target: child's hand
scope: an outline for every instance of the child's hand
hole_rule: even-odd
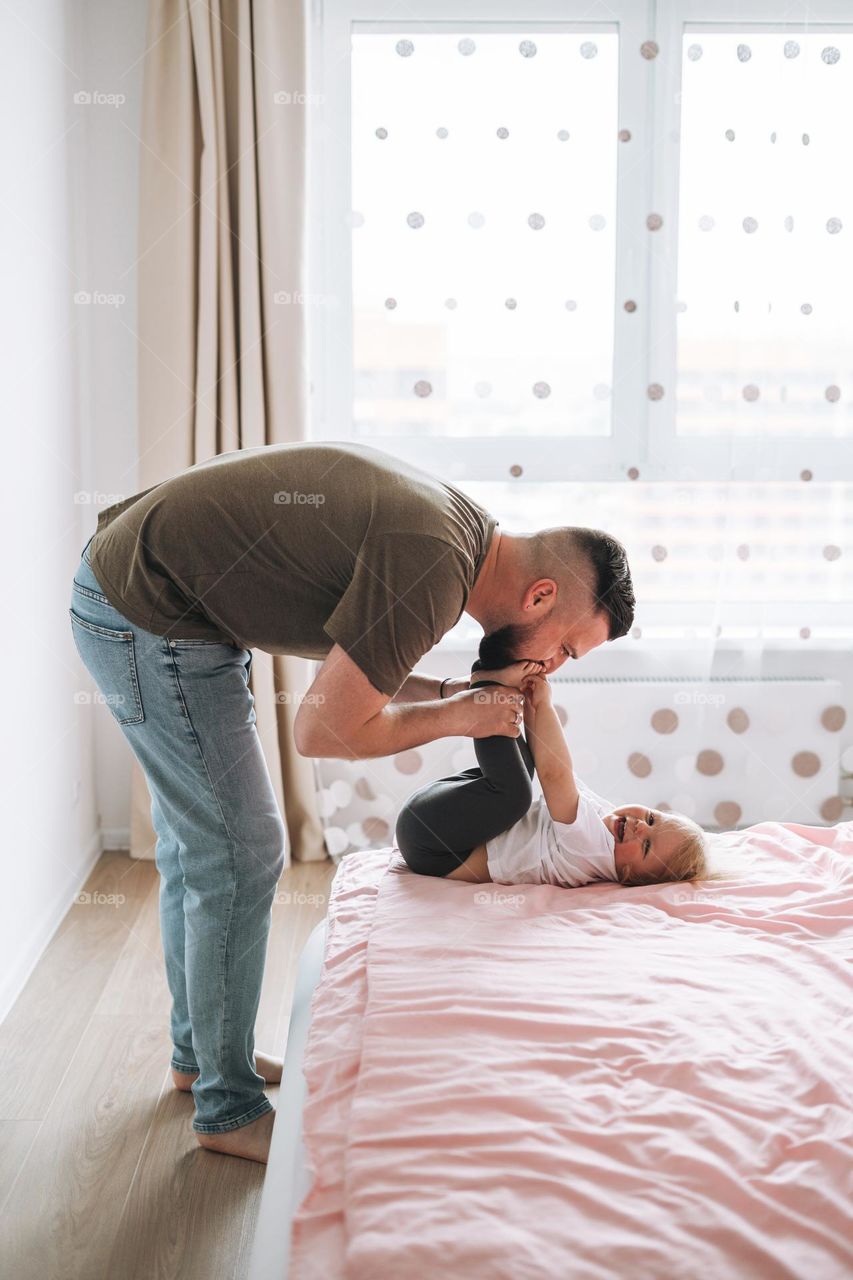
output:
[[[551,687],[546,677],[538,674],[527,676],[522,686],[522,690],[525,695],[525,707],[530,706],[534,711],[545,705],[550,705],[552,694]]]

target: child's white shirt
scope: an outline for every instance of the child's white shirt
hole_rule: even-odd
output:
[[[603,822],[602,816],[612,811],[612,806],[586,786],[580,779],[576,779],[579,795],[577,816],[572,824],[557,822],[549,814],[544,796],[533,803],[525,816],[505,832],[487,842],[487,864],[492,881],[499,883],[545,883],[562,887],[575,887],[597,881],[618,880],[615,862],[615,839]]]

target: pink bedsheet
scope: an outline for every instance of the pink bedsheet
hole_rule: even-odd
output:
[[[378,882],[367,943],[367,973],[357,996],[358,1051],[351,1009],[338,1008],[337,1018],[349,1028],[340,1084],[348,1087],[347,1104],[306,1113],[306,1126],[321,1124],[326,1146],[311,1139],[321,1182],[338,1183],[338,1254],[301,1242],[311,1268],[293,1274],[355,1280],[531,1280],[570,1279],[848,1280],[853,1273],[853,1041],[851,1023],[853,928],[853,823],[823,829],[768,823],[718,839],[743,856],[750,878],[697,888],[677,884],[629,890],[607,884],[566,891],[546,886],[472,886],[413,876],[395,858]],[[326,1128],[343,1119],[346,1129],[330,1137]]]
[[[294,1280],[331,1280],[344,1274],[344,1163],[349,1124],[349,1112],[360,1065],[361,1033],[367,990],[367,944],[381,879],[390,862],[399,857],[394,850],[384,849],[345,858],[334,876],[327,916],[327,933],[323,970],[312,1000],[310,1031],[303,1064],[308,1090],[303,1116],[303,1139],[307,1162],[313,1174],[312,1186],[293,1219],[290,1273]]]

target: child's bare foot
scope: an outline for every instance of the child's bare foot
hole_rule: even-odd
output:
[[[260,1052],[255,1052],[255,1068],[258,1074],[262,1075],[266,1085],[280,1083],[282,1076],[283,1060]],[[185,1073],[179,1072],[172,1068],[172,1076],[175,1087],[181,1091],[189,1092],[199,1073]]]
[[[206,1149],[266,1164],[268,1161],[272,1132],[276,1114],[274,1108],[243,1127],[220,1133],[196,1133],[196,1137],[200,1145]]]
[[[471,685],[484,680],[495,681],[501,684],[519,687],[526,678],[544,672],[544,663],[534,660],[519,660],[499,669],[490,671],[478,670],[471,673]]]

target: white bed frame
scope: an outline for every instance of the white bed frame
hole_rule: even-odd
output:
[[[296,1210],[310,1187],[310,1176],[307,1168],[302,1137],[302,1118],[307,1089],[303,1071],[303,1061],[310,1021],[310,1005],[320,975],[325,952],[326,924],[325,918],[313,930],[303,948],[299,960],[275,1124],[247,1280],[287,1280],[289,1270],[292,1220]]]

